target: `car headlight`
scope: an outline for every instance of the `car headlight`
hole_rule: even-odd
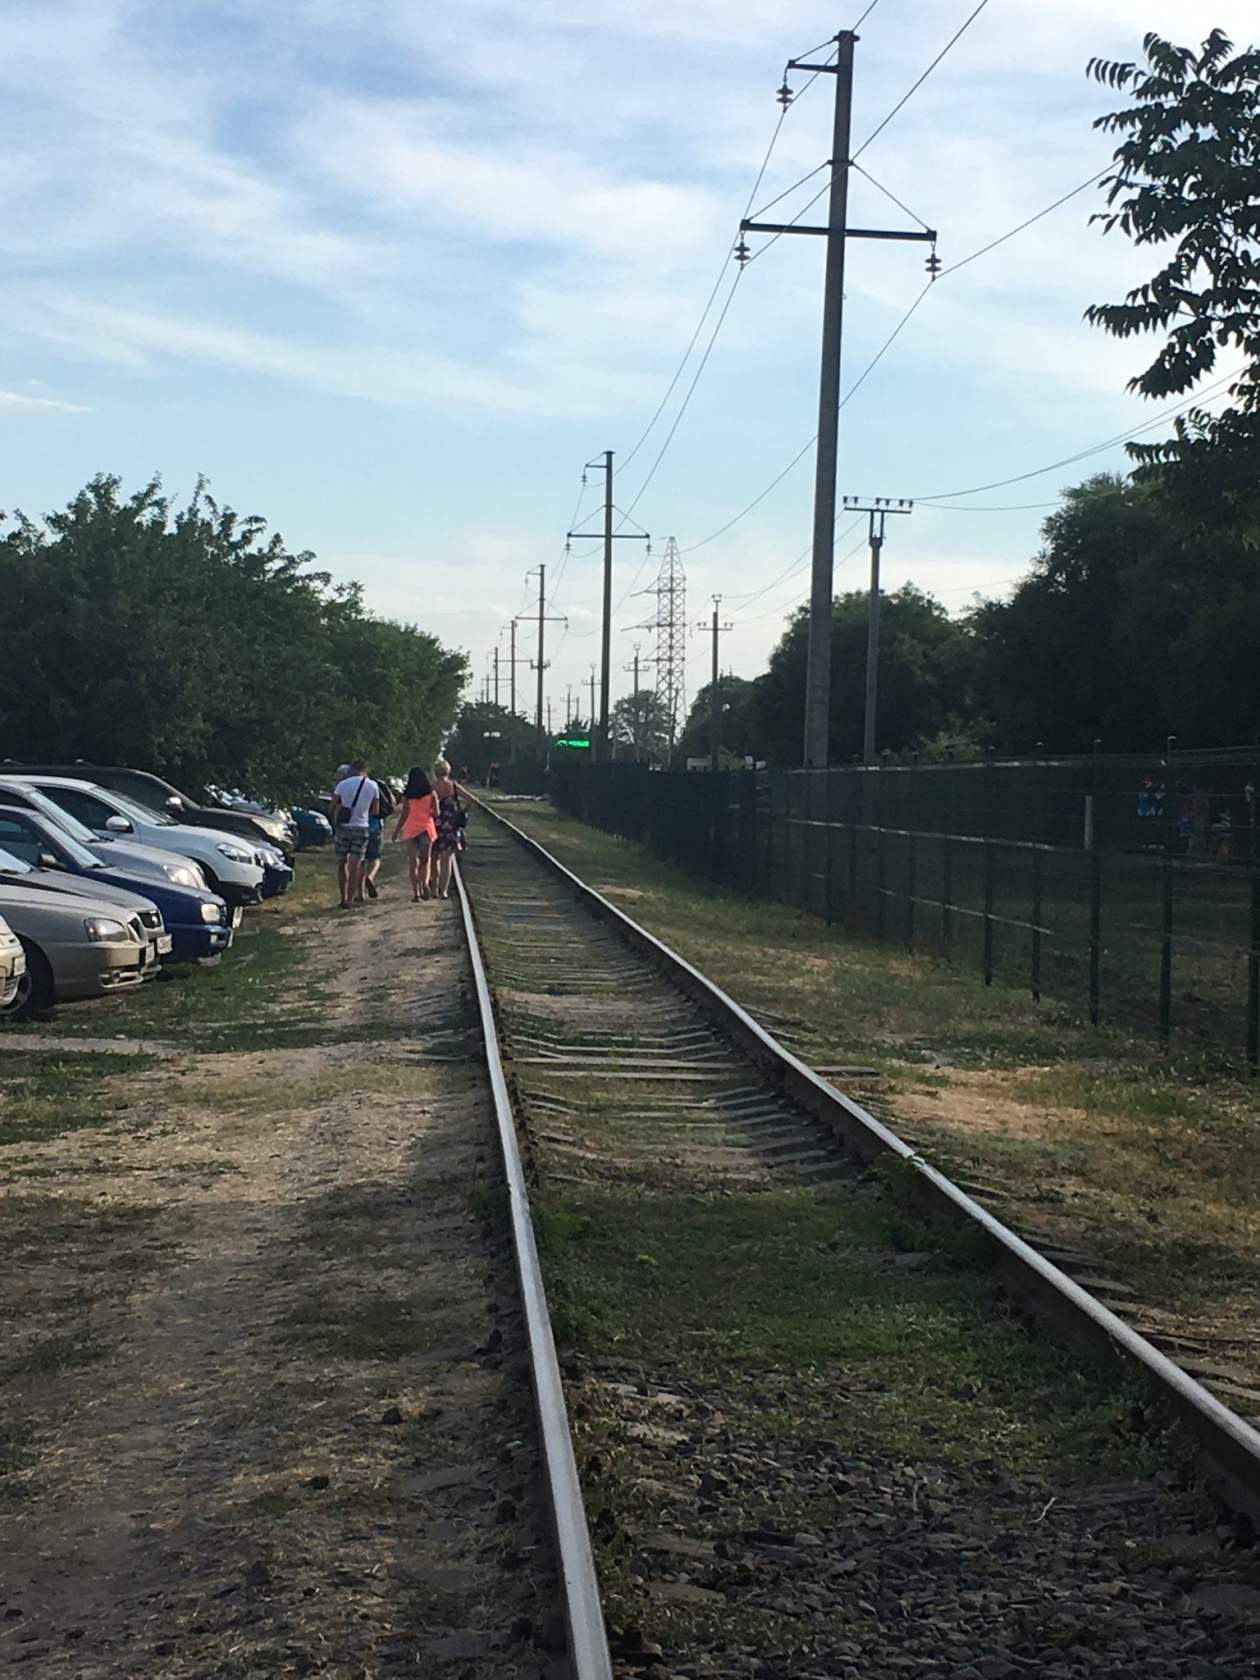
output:
[[[261,848],[259,854],[260,860],[266,865],[274,868],[283,866],[283,854],[272,848]]]
[[[217,843],[217,851],[230,861],[239,864],[249,864],[252,860],[251,855],[247,850],[227,842]]]
[[[84,931],[89,940],[97,942],[130,942],[130,936],[127,928],[122,922],[108,918],[92,918],[84,921]]]
[[[163,868],[166,876],[172,883],[183,887],[194,888],[201,884],[200,871],[196,872],[187,865],[177,864],[164,864]]]

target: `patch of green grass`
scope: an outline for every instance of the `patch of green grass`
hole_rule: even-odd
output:
[[[92,1036],[103,1032],[143,1038],[174,1039],[192,1049],[238,1048],[222,1041],[236,1031],[252,1033],[276,1014],[295,1016],[303,1023],[318,1019],[332,989],[327,978],[304,969],[308,948],[304,924],[327,908],[332,897],[328,860],[318,860],[300,869],[288,894],[248,910],[230,949],[215,968],[183,967],[169,971],[169,976],[108,998],[62,1009],[39,1029],[45,1036]]]
[[[128,1104],[122,1087],[109,1084],[113,1076],[138,1074],[156,1065],[156,1058],[103,1052],[59,1053],[54,1049],[29,1051],[5,1048],[0,1037],[0,1146],[43,1141],[72,1130],[109,1125]]]
[[[780,1368],[793,1397],[782,1427],[820,1426],[824,1414],[862,1448],[893,1455],[930,1454],[961,1462],[992,1456],[1013,1472],[1054,1466],[1084,1475],[1133,1472],[1157,1462],[1157,1446],[1125,1430],[1132,1397],[1114,1374],[1027,1332],[1004,1311],[993,1280],[973,1269],[939,1235],[921,1228],[911,1265],[888,1253],[888,1208],[880,1198],[821,1197],[806,1190],[714,1197],[649,1196],[589,1187],[541,1198],[539,1232],[557,1324],[564,1338],[598,1356],[643,1361],[738,1386]],[[809,1373],[808,1383],[792,1383],[792,1370]]]

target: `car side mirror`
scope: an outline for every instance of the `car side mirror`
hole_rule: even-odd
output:
[[[37,856],[37,867],[45,869],[55,869],[60,870],[62,866],[61,862],[52,852],[42,849]]]
[[[124,817],[118,814],[112,814],[106,820],[105,827],[110,833],[121,834],[132,832],[132,824]]]
[[[165,799],[164,804],[166,809],[172,811],[183,810],[183,802],[181,797],[176,795],[171,795]]]

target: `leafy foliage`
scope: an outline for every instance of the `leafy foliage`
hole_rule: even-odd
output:
[[[662,703],[653,690],[641,689],[616,701],[612,708],[609,721],[614,748],[628,749],[635,761],[647,762],[659,759],[669,747],[669,717]]]
[[[466,768],[473,782],[484,782],[490,764],[502,765],[513,762],[541,762],[546,755],[550,739],[524,719],[503,707],[483,702],[468,702],[461,707],[457,721],[443,750],[457,776]]]
[[[881,752],[903,752],[915,748],[922,739],[949,730],[971,711],[971,640],[969,630],[932,597],[909,584],[882,597],[878,747]],[[771,657],[768,671],[758,680],[755,708],[762,755],[778,765],[800,763],[808,615],[803,607],[792,620]],[[856,591],[837,597],[833,605],[832,636],[831,757],[836,763],[858,758],[862,751],[867,620],[867,593]]]
[[[1106,178],[1109,211],[1098,217],[1108,232],[1118,227],[1138,245],[1175,245],[1170,257],[1153,277],[1128,293],[1123,302],[1090,307],[1086,317],[1117,337],[1163,332],[1166,338],[1153,363],[1129,385],[1146,396],[1160,398],[1184,392],[1216,367],[1218,352],[1233,346],[1246,358],[1231,392],[1243,414],[1260,413],[1260,200],[1255,189],[1260,167],[1260,54],[1253,47],[1238,53],[1223,32],[1214,29],[1197,53],[1150,33],[1144,38],[1145,66],[1094,59],[1087,69],[1100,83],[1133,93],[1133,106],[1100,117],[1094,126],[1123,138],[1114,154],[1117,170]],[[1191,418],[1188,436],[1211,434],[1212,420],[1200,413]],[[1187,435],[1183,428],[1171,448],[1157,446],[1146,458],[1166,458]]]
[[[101,474],[41,525],[19,514],[0,542],[0,589],[7,604],[8,652],[0,678],[0,741],[6,756],[125,763],[158,771],[195,794],[206,782],[239,785],[272,798],[304,797],[326,784],[335,765],[360,751],[384,768],[431,756],[454,711],[466,672],[465,659],[416,627],[380,620],[365,612],[358,585],[334,586],[306,552],[292,554],[264,522],[219,505],[200,483],[185,508],[176,509],[155,480],[125,499],[118,478]]]

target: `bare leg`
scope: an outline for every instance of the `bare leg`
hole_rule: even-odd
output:
[[[346,906],[349,901],[348,885],[349,881],[349,865],[351,860],[344,856],[338,859],[338,878],[341,906]]]
[[[445,851],[440,855],[438,889],[442,898],[448,897],[450,881],[453,867],[454,855],[452,851]]]
[[[352,858],[349,861],[348,881],[349,893],[352,903],[362,903],[364,896],[363,890],[364,862],[362,858]]]

